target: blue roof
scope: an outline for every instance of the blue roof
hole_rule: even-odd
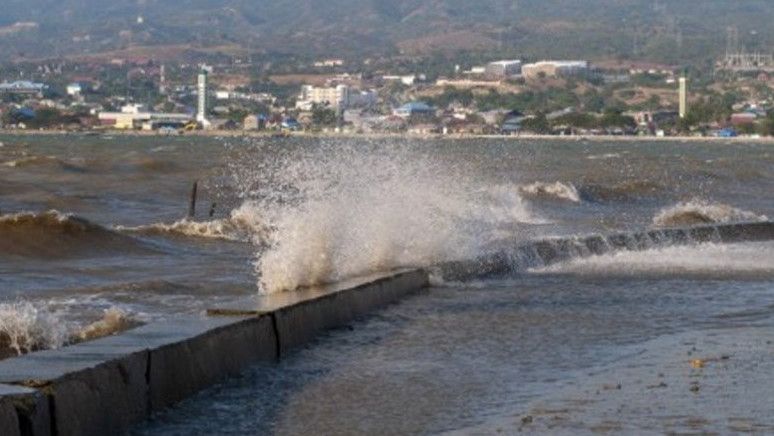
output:
[[[44,89],[47,85],[40,83],[35,83],[28,81],[17,81],[9,83],[7,82],[0,83],[0,89],[16,90],[21,89],[36,89],[40,90]]]
[[[411,102],[404,105],[399,109],[413,112],[428,112],[434,109],[426,103],[419,101],[415,102]]]

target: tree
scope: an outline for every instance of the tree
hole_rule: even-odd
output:
[[[338,119],[337,113],[333,110],[329,108],[323,107],[314,107],[312,114],[312,121],[314,125],[321,126],[336,126]]]
[[[533,118],[524,119],[521,124],[522,130],[533,133],[540,134],[547,134],[551,133],[551,128],[546,117],[544,113],[540,112]]]

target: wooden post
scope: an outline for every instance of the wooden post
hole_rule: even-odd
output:
[[[209,218],[211,218],[214,216],[216,209],[217,204],[216,202],[212,202],[211,205],[209,212]]]
[[[195,218],[196,206],[197,197],[198,181],[194,181],[192,188],[189,204],[188,218],[192,219]]]

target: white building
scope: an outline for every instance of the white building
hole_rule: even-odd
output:
[[[506,78],[518,75],[521,73],[522,67],[522,62],[519,60],[502,60],[489,63],[485,68],[484,73],[488,76],[495,78]]]
[[[589,70],[589,61],[541,61],[535,63],[523,65],[521,70],[522,74],[525,78],[534,78],[538,77],[542,74],[546,77],[553,77],[568,76],[584,74]]]
[[[210,122],[207,118],[207,95],[208,89],[207,84],[208,72],[204,67],[198,75],[197,88],[197,98],[198,102],[197,107],[196,121],[201,124],[202,128],[207,128],[211,126]]]
[[[681,119],[686,117],[688,108],[687,107],[688,104],[687,99],[687,78],[683,76],[679,78],[679,116]]]
[[[375,104],[377,100],[377,93],[372,90],[362,91],[354,89],[347,85],[342,84],[334,87],[317,87],[310,85],[303,85],[295,107],[304,110],[309,110],[316,105],[327,106],[336,110],[344,110],[351,107],[360,107],[369,106]]]
[[[395,75],[386,75],[381,78],[386,82],[399,82],[407,86],[411,86],[415,84],[417,80],[421,80],[421,77],[417,77],[416,75],[407,75],[403,76]]]
[[[81,85],[78,83],[74,83],[67,85],[66,90],[67,95],[74,97],[77,97],[81,95],[83,90]]]
[[[146,106],[139,104],[127,104],[121,108],[121,112],[100,112],[97,117],[102,125],[118,129],[134,129],[146,124],[150,124],[151,126],[155,123],[163,124],[168,123],[184,124],[192,120],[192,116],[188,114],[172,113],[164,113],[150,112]]]

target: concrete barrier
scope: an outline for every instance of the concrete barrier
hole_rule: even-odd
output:
[[[0,436],[11,435],[31,436],[106,435],[125,432],[130,426],[202,389],[242,372],[250,366],[263,361],[274,361],[291,349],[312,340],[321,331],[347,323],[354,318],[428,286],[428,274],[420,270],[405,270],[396,272],[349,280],[339,284],[253,299],[234,306],[212,309],[207,317],[183,317],[165,322],[149,324],[117,335],[59,349],[37,352],[0,362]]]
[[[51,435],[52,433],[48,402],[46,397],[36,390],[19,386],[5,385],[0,385],[0,435],[16,436],[35,435]]]
[[[732,243],[769,241],[774,240],[774,222],[756,222],[713,225],[704,225],[682,228],[655,229],[641,232],[623,233],[608,235],[596,235],[583,238],[554,238],[523,243],[486,254],[474,259],[449,262],[432,267],[432,273],[448,281],[463,281],[468,279],[519,273],[532,268],[546,266],[571,259],[605,254],[616,251],[638,251],[658,247],[706,243]]]

